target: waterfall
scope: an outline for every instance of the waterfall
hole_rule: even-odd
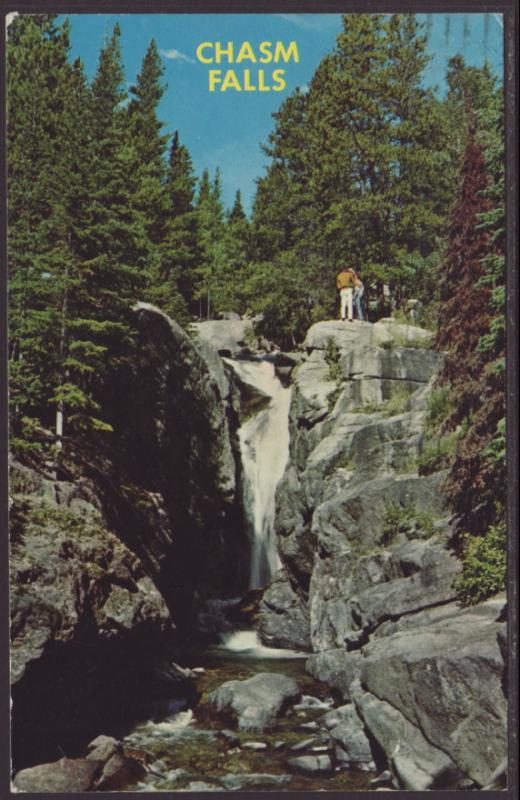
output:
[[[244,422],[239,431],[239,437],[245,484],[245,503],[251,530],[251,557],[250,588],[259,588],[265,586],[281,564],[278,556],[274,529],[276,488],[283,475],[289,455],[289,431],[288,420],[291,390],[283,386],[276,375],[274,365],[267,361],[248,362],[240,361],[230,362],[242,381],[256,388],[270,398],[267,406]]]

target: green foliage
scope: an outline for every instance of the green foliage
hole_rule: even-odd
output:
[[[461,575],[456,579],[454,584],[458,598],[462,605],[467,606],[473,605],[501,591],[505,591],[507,572],[507,532],[505,523],[501,522],[489,528],[483,536],[475,538],[468,534],[464,536],[463,569]]]
[[[400,505],[392,502],[386,507],[383,523],[381,540],[384,545],[388,545],[400,534],[404,534],[409,538],[430,538],[436,533],[433,516],[429,512],[419,511],[413,506],[405,505]]]
[[[336,316],[337,302],[334,279],[339,267],[346,262],[361,272],[373,313],[384,312],[383,284],[389,285],[393,305],[399,307],[410,296],[430,304],[439,286],[435,271],[444,232],[444,217],[453,198],[455,157],[448,150],[449,125],[441,102],[423,86],[422,75],[427,62],[426,41],[414,16],[403,14],[385,15],[371,14],[348,14],[334,50],[322,60],[305,94],[298,91],[286,99],[274,117],[277,124],[265,148],[272,161],[267,174],[259,180],[252,221],[252,246],[253,268],[287,254],[286,262],[294,263],[293,279],[299,286],[301,313],[306,309],[311,321]],[[284,323],[284,337],[290,324],[293,337],[299,338],[297,314]]]
[[[327,340],[324,356],[329,369],[329,379],[332,381],[340,381],[344,378],[341,363],[341,352],[339,347],[333,337],[329,337]]]
[[[453,431],[445,434],[432,434],[424,440],[417,461],[418,470],[420,475],[428,475],[449,467],[453,460],[459,436],[458,431]]]
[[[406,385],[397,388],[383,404],[381,408],[383,412],[384,416],[388,417],[403,413],[409,410],[409,403],[411,395],[416,391],[415,387],[411,387]]]
[[[19,15],[9,27],[8,39],[10,294],[10,389],[12,442],[19,452],[40,450],[34,427],[58,428],[58,415],[64,420],[65,441],[76,433],[110,434],[111,426],[104,417],[104,392],[114,370],[118,370],[130,353],[133,331],[132,306],[137,299],[152,299],[184,323],[188,314],[179,289],[179,260],[172,269],[168,259],[174,249],[180,258],[195,260],[195,234],[187,223],[172,233],[170,224],[173,193],[167,179],[163,156],[167,140],[155,113],[164,89],[160,82],[162,67],[155,42],[151,42],[127,107],[118,25],[104,42],[95,78],[88,84],[80,61],[69,62],[69,24],[57,25],[53,15]]]
[[[453,402],[446,386],[437,386],[428,397],[425,424],[427,431],[434,431],[440,428],[445,421],[449,418],[453,410]]]
[[[327,363],[329,372],[329,380],[335,382],[335,387],[327,396],[328,409],[329,413],[333,410],[343,390],[344,384],[344,378],[343,369],[341,363],[341,352],[339,347],[333,337],[328,337],[324,354],[325,362]]]

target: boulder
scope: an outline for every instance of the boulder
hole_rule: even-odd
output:
[[[212,320],[195,323],[191,325],[192,330],[196,333],[201,340],[209,344],[215,351],[220,352],[226,355],[235,355],[248,345],[248,338],[253,332],[253,321],[249,319],[223,319],[221,320]]]
[[[100,735],[93,740],[87,747],[88,752],[87,759],[92,760],[100,760],[105,762],[115,754],[123,754],[123,746],[118,740],[110,736]]]
[[[353,705],[350,703],[336,707],[325,714],[317,720],[318,726],[324,728],[329,731],[336,727],[343,722],[348,722],[351,718]]]
[[[60,497],[63,503],[59,503],[48,495],[40,500],[37,493],[13,492],[12,520],[14,525],[17,514],[23,510],[24,520],[23,531],[12,538],[11,559],[11,680],[14,685],[23,677],[29,664],[37,660],[51,644],[71,642],[88,621],[100,638],[108,638],[119,632],[155,627],[158,633],[171,631],[172,625],[169,611],[157,588],[146,574],[141,560],[114,535],[96,504],[83,499],[79,507],[80,492],[85,495],[86,481],[75,490],[72,483],[56,481],[54,498]],[[12,463],[11,482],[17,488],[25,488],[16,484],[19,469],[26,476],[27,469]],[[35,486],[47,481],[32,470],[32,481]]]
[[[267,788],[281,786],[291,780],[291,776],[282,774],[273,775],[266,773],[235,773],[222,776],[219,781],[224,788],[228,791],[239,791],[244,789],[257,788]]]
[[[385,754],[401,786],[412,791],[423,791],[436,788],[453,788],[460,777],[460,772],[450,758],[443,750],[433,746],[424,736],[419,728],[411,723],[403,714],[387,702],[381,700],[370,694],[363,693],[356,698],[356,707],[367,729]]]
[[[280,569],[264,593],[260,604],[258,618],[258,630],[261,641],[267,646],[301,650],[310,650],[309,614],[307,604],[291,587],[286,573]]]
[[[305,663],[306,670],[318,680],[325,682],[332,688],[346,701],[350,700],[350,689],[353,682],[359,677],[361,665],[361,653],[347,653],[344,648],[337,648],[332,650],[316,653],[310,656]]]
[[[244,681],[233,680],[225,683],[210,695],[208,702],[215,707],[217,712],[228,714],[237,721],[238,728],[242,730],[263,730],[273,725],[277,716],[283,711],[287,704],[298,699],[300,692],[297,683],[293,679],[278,673],[259,673]]]
[[[361,666],[361,682],[364,689],[393,706],[415,727],[421,730],[429,742],[449,755],[460,771],[482,786],[486,785],[502,760],[507,754],[507,705],[502,686],[504,663],[497,640],[497,633],[505,628],[505,623],[496,623],[497,602],[492,600],[428,625],[401,630],[391,636],[375,639],[365,646]]]
[[[369,768],[375,767],[369,741],[365,733],[363,725],[356,711],[355,705],[343,707],[340,722],[330,730],[330,736],[333,744],[336,759],[342,766],[363,765]]]
[[[140,762],[135,759],[126,757],[121,753],[115,752],[108,760],[105,764],[101,774],[96,783],[95,787],[96,791],[114,791],[132,786],[147,775],[146,769]]]
[[[289,759],[286,764],[296,772],[307,775],[312,774],[328,772],[332,771],[332,763],[330,757],[327,755],[309,755],[305,756],[301,756]]]
[[[56,762],[42,764],[19,771],[14,778],[13,783],[14,788],[19,792],[65,793],[84,792],[93,790],[97,779],[101,772],[104,765],[102,761],[87,759],[75,759],[63,758]]]

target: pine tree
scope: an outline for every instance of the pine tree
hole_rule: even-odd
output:
[[[71,280],[71,234],[69,207],[76,188],[76,172],[69,160],[71,150],[77,142],[71,127],[70,105],[74,102],[76,87],[81,81],[81,67],[68,65],[69,23],[57,26],[53,15],[19,15],[8,30],[8,130],[10,317],[10,379],[12,411],[13,446],[27,447],[33,445],[23,434],[24,427],[32,429],[42,421],[47,427],[53,424],[53,398],[63,370],[63,318],[65,301]]]
[[[215,289],[217,276],[225,258],[223,239],[224,231],[224,213],[221,197],[221,183],[220,172],[217,168],[213,183],[210,178],[209,172],[206,168],[202,174],[199,185],[199,189],[195,207],[196,209],[202,255],[202,260],[198,270],[198,285],[194,296],[199,302],[199,314],[209,319],[213,313],[213,297]]]
[[[128,177],[133,186],[133,205],[142,215],[148,237],[150,241],[150,260],[154,260],[157,254],[154,246],[162,242],[165,236],[166,218],[168,211],[168,202],[164,182],[166,168],[165,155],[169,136],[160,133],[163,126],[157,115],[159,103],[166,89],[166,85],[161,83],[164,70],[156,43],[153,39],[146,53],[135,85],[129,89],[133,97],[127,108],[127,142],[133,152],[134,162],[132,173]]]
[[[449,131],[440,102],[422,84],[422,74],[427,63],[426,42],[414,15],[347,14],[334,51],[322,60],[306,93],[297,92],[285,101],[275,116],[276,126],[266,149],[272,161],[266,177],[259,181],[253,216],[253,248],[255,261],[264,266],[284,254],[284,265],[294,264],[294,279],[300,282],[300,299],[295,305],[295,318],[319,319],[335,314],[337,302],[334,279],[339,267],[346,263],[359,270],[368,288],[382,299],[384,284],[390,287],[394,307],[422,290],[421,300],[430,302],[437,288],[430,269],[444,231],[444,220],[453,196],[454,168],[445,146]]]
[[[165,183],[165,189],[168,202],[164,238],[160,248],[160,259],[159,278],[152,287],[150,293],[151,299],[176,320],[182,324],[188,321],[188,310],[195,314],[197,309],[194,297],[197,281],[197,268],[202,259],[201,248],[199,240],[198,217],[194,207],[196,181],[189,152],[185,146],[180,144],[179,133],[175,131],[171,145]]]
[[[124,77],[120,49],[120,28],[116,25],[110,38],[101,51],[98,69],[92,85],[89,124],[92,138],[88,175],[84,183],[87,194],[85,205],[75,231],[75,253],[79,263],[69,326],[69,352],[74,352],[74,363],[70,365],[68,376],[60,391],[61,401],[68,411],[68,420],[73,430],[110,430],[110,425],[102,417],[102,396],[103,382],[120,361],[127,359],[132,337],[131,305],[146,291],[149,243],[141,214],[135,209],[128,177],[133,155],[125,143]]]
[[[222,239],[223,251],[218,270],[215,276],[213,290],[213,305],[216,313],[229,311],[241,314],[245,312],[247,307],[246,294],[246,283],[248,275],[248,268],[250,244],[250,226],[242,204],[240,191],[237,190],[233,206],[226,216]]]

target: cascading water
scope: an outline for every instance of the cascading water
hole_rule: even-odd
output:
[[[245,504],[250,522],[252,544],[251,555],[250,588],[264,587],[280,566],[274,529],[276,488],[283,475],[289,455],[289,429],[288,420],[291,390],[282,385],[275,372],[274,365],[268,361],[233,361],[232,366],[242,381],[254,387],[270,398],[267,407],[255,414],[242,425],[239,432],[240,445],[245,481]]]

